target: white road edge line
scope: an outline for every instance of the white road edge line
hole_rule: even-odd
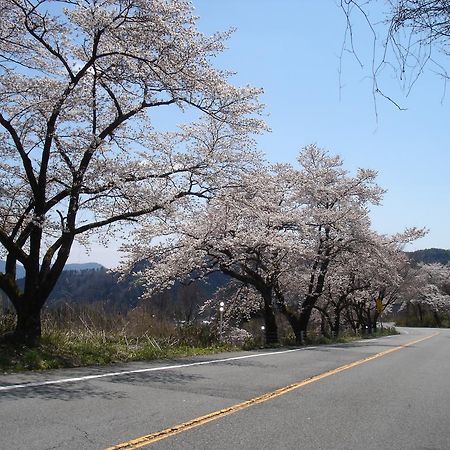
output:
[[[52,380],[37,382],[33,382],[0,386],[0,392],[2,392],[17,389],[55,385],[73,382],[86,381],[90,380],[131,374],[152,372],[168,370],[189,367],[205,365],[223,362],[239,360],[266,356],[271,355],[277,355],[306,350],[316,349],[318,347],[306,347],[287,350],[252,354],[248,355],[212,360],[183,364],[149,368],[124,371],[112,372],[101,374]]]

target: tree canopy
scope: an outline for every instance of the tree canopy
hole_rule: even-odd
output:
[[[0,176],[2,180],[0,203],[0,255],[6,258],[6,270],[0,276],[0,286],[10,298],[18,314],[17,336],[32,339],[40,334],[39,312],[62,271],[75,239],[80,239],[101,228],[111,232],[118,223],[132,223],[142,216],[172,214],[190,196],[205,197],[222,184],[230,184],[235,173],[253,161],[251,135],[266,128],[258,116],[261,111],[258,95],[260,90],[248,86],[240,88],[228,83],[228,72],[215,69],[209,60],[224,49],[227,32],[206,36],[197,30],[192,4],[179,0],[30,1],[26,0],[1,0],[0,48]],[[198,112],[198,120],[172,132],[160,133],[152,129],[152,118],[161,107],[191,108]],[[25,286],[20,290],[16,282],[16,268],[19,261],[26,271]]]

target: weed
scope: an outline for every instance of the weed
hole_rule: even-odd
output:
[[[239,346],[220,342],[214,326],[195,324],[187,324],[179,325],[157,317],[143,309],[137,308],[126,313],[106,311],[101,305],[70,306],[66,305],[61,308],[44,311],[42,323],[43,334],[39,347],[33,348],[12,345],[5,340],[0,342],[0,370],[4,372],[13,372],[29,370],[43,370],[56,368],[101,365],[142,360],[149,360],[214,353],[238,349],[250,350],[264,346],[264,337],[260,330],[259,324],[255,325],[255,333],[247,333],[250,337],[242,341]],[[376,337],[396,332],[391,329],[384,329],[367,336],[341,335],[336,340],[310,333],[305,343],[310,345],[329,344],[337,342],[346,342],[364,337]],[[0,335],[14,329],[15,319],[11,314],[0,314]],[[279,345],[295,345],[295,336],[287,333]]]

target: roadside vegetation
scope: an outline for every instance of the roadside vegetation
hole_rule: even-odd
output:
[[[203,353],[229,349],[327,342],[359,336],[362,330],[376,331],[382,316],[404,309],[431,312],[437,320],[450,309],[450,266],[441,264],[413,265],[403,249],[426,234],[426,230],[409,227],[391,236],[374,231],[368,212],[381,203],[385,192],[372,168],[347,169],[342,158],[312,143],[299,151],[295,162],[270,162],[257,147],[256,136],[269,130],[259,87],[235,86],[231,71],[214,67],[215,59],[225,48],[230,32],[205,35],[198,28],[194,6],[187,0],[143,0],[124,7],[122,2],[62,2],[60,9],[48,0],[35,3],[5,0],[0,35],[0,179],[0,277],[0,300],[9,306],[0,328],[2,368],[19,370],[109,363]],[[70,275],[63,273],[75,241],[88,245],[94,233],[102,244],[118,239],[125,256],[117,272],[106,276],[119,287],[112,295],[100,282],[105,273]],[[173,121],[161,129],[153,126],[161,110],[171,111]],[[57,293],[72,307],[58,306]],[[100,306],[109,299],[119,310]],[[192,121],[178,125],[179,114]],[[193,282],[205,280],[202,289]],[[127,291],[125,279],[133,286]]]
[[[200,323],[187,325],[158,319],[143,308],[137,308],[125,314],[105,311],[100,305],[92,306],[83,305],[75,308],[69,307],[46,310],[43,315],[43,334],[38,346],[29,346],[10,342],[4,336],[0,342],[0,371],[4,373],[109,364],[209,354],[237,350],[250,350],[265,347],[264,336],[258,332],[260,321],[249,321],[248,328],[253,330],[253,334],[243,331],[240,336],[231,334],[224,335],[222,341],[217,331],[217,323],[207,324]],[[305,345],[316,345],[351,342],[357,339],[396,334],[394,329],[386,328],[369,334],[344,333],[336,338],[323,336],[318,332],[311,332],[305,341]],[[13,330],[15,325],[14,314],[2,313],[0,317],[0,335],[4,335]],[[277,346],[295,345],[295,337],[287,332]]]
[[[45,311],[42,320],[43,330],[39,345],[30,346],[9,342],[7,336],[0,341],[0,371],[11,372],[29,370],[42,370],[58,368],[108,364],[133,361],[157,359],[204,354],[230,350],[236,347],[230,344],[220,343],[216,335],[204,326],[198,325],[178,326],[167,321],[158,320],[143,311],[132,311],[127,314],[107,313],[100,307],[83,307]],[[0,335],[14,330],[15,320],[13,314],[2,314],[0,318]]]
[[[447,315],[437,314],[434,312],[427,312],[421,316],[415,313],[411,313],[397,317],[395,322],[397,326],[416,327],[443,328],[450,328],[450,315],[446,314]]]

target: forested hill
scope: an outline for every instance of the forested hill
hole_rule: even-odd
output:
[[[79,263],[81,264],[74,263],[70,264],[66,264],[64,271],[78,271],[91,270],[95,270],[103,268],[103,265],[93,262],[91,263]],[[24,277],[25,273],[24,268],[18,264],[17,269],[17,278],[19,279]],[[5,261],[0,260],[0,272],[4,272],[5,268]]]
[[[62,303],[93,303],[100,302],[116,309],[128,309],[136,306],[143,291],[142,287],[138,285],[131,279],[119,280],[119,274],[107,270],[99,264],[95,263],[85,264],[68,264],[50,296],[48,306],[55,306]],[[155,296],[152,302],[158,309],[166,309],[171,304],[191,303],[200,304],[212,295],[216,288],[226,283],[228,278],[219,274],[215,274],[206,282],[196,282],[188,286],[177,284],[166,293]],[[431,248],[407,253],[415,262],[446,264],[450,262],[450,250]],[[18,266],[18,279],[24,276],[23,268]],[[0,271],[4,270],[5,261],[0,261]]]
[[[115,308],[124,309],[135,307],[142,292],[142,288],[136,285],[130,280],[125,280],[121,281],[118,274],[101,267],[97,269],[78,270],[76,271],[71,270],[63,272],[49,298],[48,305],[53,306],[63,303],[90,303],[103,302]]]
[[[411,259],[417,262],[421,262],[426,264],[439,263],[444,265],[450,263],[450,250],[448,250],[437,248],[431,248],[429,249],[417,250],[413,252],[407,252]]]
[[[85,265],[68,264],[59,279],[48,300],[47,307],[53,307],[66,304],[86,304],[101,303],[104,308],[116,311],[125,311],[135,307],[139,302],[143,289],[132,276],[121,280],[118,273],[108,270],[96,263],[83,264]],[[154,309],[172,314],[175,309],[190,310],[196,308],[213,295],[217,288],[228,282],[227,276],[216,273],[209,276],[207,281],[196,281],[186,286],[176,283],[168,291],[155,295],[151,302]],[[0,290],[0,306],[9,304]],[[0,260],[0,270],[4,269],[4,262]],[[18,274],[23,275],[23,268],[19,267]],[[23,286],[23,279],[19,281],[19,285]]]
[[[142,293],[142,289],[134,285],[131,280],[125,280],[121,282],[117,273],[109,271],[99,264],[95,263],[89,263],[87,264],[68,264],[58,280],[55,287],[49,297],[47,305],[51,307],[57,306],[63,304],[76,304],[101,302],[115,309],[128,309],[136,306],[139,298]],[[19,287],[22,287],[24,283],[24,269],[20,266],[17,271],[19,280]],[[0,270],[4,268],[4,262],[0,260]]]

